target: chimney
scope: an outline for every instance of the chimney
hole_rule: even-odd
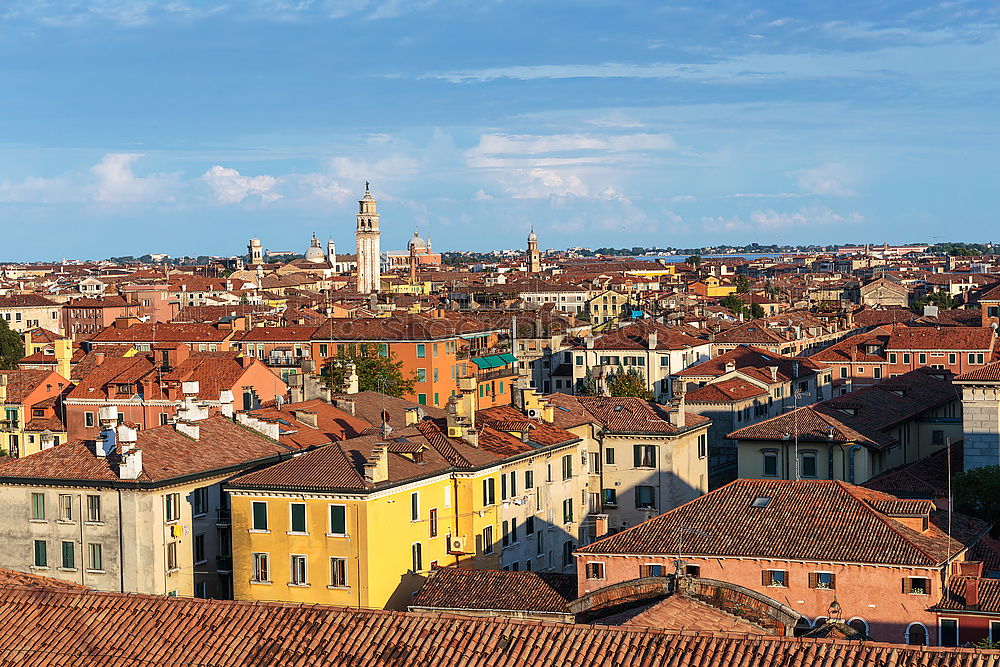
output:
[[[594,516],[594,535],[595,539],[599,539],[608,534],[609,522],[609,518],[607,514],[598,514]]]
[[[975,577],[971,577],[965,580],[965,607],[967,610],[974,611],[979,610],[980,606],[979,595],[979,587],[980,579]]]
[[[359,393],[359,378],[357,373],[355,364],[349,363],[346,367],[347,371],[345,383],[346,384],[345,393],[350,394],[355,394]]]
[[[7,398],[7,394],[8,376],[5,374],[0,374],[0,404],[6,403]]]
[[[653,330],[648,333],[647,339],[647,343],[648,349],[653,350],[657,349],[658,339],[657,331]]]
[[[352,415],[355,415],[355,402],[353,399],[339,398],[334,398],[333,405],[339,409]]]
[[[585,340],[586,349],[590,350],[594,349],[595,345],[595,339],[593,335],[588,335]]]
[[[135,449],[137,438],[137,429],[125,424],[120,424],[117,429],[117,438],[120,445],[120,450],[123,452],[129,451]]]
[[[736,367],[734,362],[730,361],[725,364],[725,372],[728,373],[735,371]]]
[[[71,363],[73,353],[72,346],[72,341],[69,339],[59,339],[54,342],[54,353],[56,361],[56,372],[65,379],[70,380],[72,372]]]
[[[195,421],[177,420],[174,425],[177,431],[195,440],[198,440],[200,435],[200,427]]]
[[[414,426],[423,420],[423,410],[419,407],[410,407],[405,410],[405,426]]]
[[[118,468],[118,474],[120,479],[125,480],[137,480],[142,474],[143,469],[142,462],[142,449],[132,449],[123,453]]]
[[[234,414],[234,396],[232,390],[221,390],[219,398],[220,408],[220,413],[227,418],[232,419]]]
[[[669,422],[674,426],[682,430],[686,425],[686,391],[684,383],[681,381],[673,383],[673,394],[668,415]]]
[[[318,427],[318,417],[315,411],[297,409],[293,411],[294,418],[312,428],[317,429]]]
[[[388,480],[388,449],[386,443],[379,443],[374,446],[370,455],[364,464],[364,475],[365,481],[371,484],[377,484]]]
[[[768,368],[770,372],[772,382],[776,382],[777,381],[778,367],[776,366],[769,366]]]
[[[98,436],[95,440],[95,456],[105,458],[116,451],[117,447],[117,435],[115,426],[117,423],[117,408],[114,406],[101,406],[99,409],[99,418],[100,432]]]
[[[280,434],[280,430],[279,423],[275,420],[269,420],[260,418],[255,415],[244,412],[240,412],[236,414],[236,422],[258,432],[274,441],[278,441]]]
[[[461,439],[474,447],[478,447],[478,433],[475,428],[475,394],[463,390],[459,393],[450,397],[446,406],[447,418],[446,418],[448,437]]]
[[[99,351],[94,353],[94,358],[95,366],[99,366],[103,364],[106,356],[104,352]]]

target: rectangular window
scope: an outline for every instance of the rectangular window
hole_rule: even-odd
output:
[[[419,572],[423,570],[422,563],[422,547],[420,542],[412,544],[411,549],[411,568],[414,573]]]
[[[762,573],[762,582],[764,586],[773,587],[787,587],[787,572],[783,570],[764,570]]]
[[[300,555],[294,554],[290,556],[290,584],[298,586],[304,586],[308,585],[307,570],[307,559],[305,555]]]
[[[563,543],[562,558],[562,566],[564,569],[570,567],[573,562],[572,554],[573,550],[573,541],[567,541]]]
[[[634,467],[640,468],[650,468],[655,467],[656,461],[656,445],[634,445]]]
[[[43,493],[31,493],[31,501],[32,513],[31,518],[35,520],[45,520],[45,497]]]
[[[762,466],[762,474],[766,477],[776,477],[778,474],[778,456],[777,452],[769,451],[762,452],[763,459]]]
[[[75,569],[75,543],[71,541],[61,541],[61,567],[65,569]]]
[[[510,544],[510,539],[509,524],[507,520],[503,520],[501,524],[501,542],[503,547],[508,547]]]
[[[47,567],[47,543],[43,540],[34,540],[34,559],[33,563],[35,567]]]
[[[306,507],[305,503],[290,503],[290,532],[297,533],[306,533]]]
[[[98,495],[87,495],[87,522],[101,522],[101,497]]]
[[[420,516],[419,499],[419,492],[412,492],[410,499],[410,511],[411,521],[414,522],[418,521]]]
[[[171,570],[175,570],[179,568],[177,550],[177,542],[171,542],[166,545],[166,563],[168,571]]]
[[[957,360],[957,356],[956,353],[949,353],[948,356],[948,362],[951,366],[952,365],[956,364]]]
[[[845,366],[841,366],[839,370],[840,379],[841,378],[847,378],[848,376],[848,368]]]
[[[895,353],[889,353],[888,355],[888,359],[889,363],[893,364],[897,363],[897,354]]]
[[[432,538],[437,537],[438,533],[438,512],[437,508],[433,508],[429,510],[429,536]]]
[[[874,367],[873,368],[873,377],[876,379],[880,379],[882,376],[882,371],[881,367],[877,366],[876,366]]]
[[[88,546],[88,558],[87,569],[94,571],[103,571],[103,561],[102,544],[90,543]]]
[[[635,507],[638,509],[652,509],[655,507],[654,498],[654,487],[650,486],[635,486]]]
[[[85,427],[95,427],[95,416],[93,412],[84,412],[84,417]]]
[[[424,393],[419,393],[417,396],[418,400],[418,404],[423,405],[427,405],[427,395]]]
[[[568,498],[563,500],[563,523],[569,523],[573,522],[573,503],[572,499]]]
[[[177,493],[171,493],[164,496],[165,520],[167,522],[180,520],[180,495]]]
[[[525,523],[525,534],[531,536],[535,531],[535,524],[534,522],[535,518],[533,515],[527,517]]]
[[[561,460],[562,474],[562,478],[564,481],[569,479],[573,477],[573,472],[572,455],[564,455]]]
[[[202,516],[208,513],[208,487],[202,487],[194,490],[192,494],[192,510],[194,516]]]
[[[643,576],[648,577],[663,577],[663,566],[660,564],[647,564],[643,566]]]
[[[541,557],[544,553],[544,530],[538,530],[536,534],[537,534],[537,543],[536,554]]]
[[[507,475],[503,472],[500,477],[501,485],[501,500],[507,500],[508,496],[508,490]]]
[[[902,357],[904,365],[905,364],[909,364],[911,360],[911,356],[910,353],[903,353]]]
[[[488,478],[483,480],[483,506],[489,506],[495,504],[495,482],[493,478]]]
[[[533,476],[533,470],[526,470],[524,473],[524,478],[525,488],[529,489],[534,487]]]
[[[66,494],[59,494],[59,521],[72,521],[73,519],[72,495]]]
[[[494,554],[493,530],[493,526],[487,526],[483,529],[482,536],[482,540],[483,554]]]
[[[815,589],[835,590],[835,574],[828,572],[813,572],[809,574],[809,588]]]
[[[425,344],[416,344],[416,354],[417,358],[426,358],[426,348]]]
[[[590,580],[601,580],[605,579],[605,564],[602,562],[588,562],[586,565],[586,578]]]
[[[927,357],[926,353],[920,353],[918,357],[919,363],[921,365],[925,365],[927,362]]]
[[[930,579],[917,577],[906,577],[902,579],[903,585],[903,594],[922,595],[930,595]]]
[[[957,619],[948,619],[942,618],[939,622],[939,637],[941,646],[951,646],[953,647],[958,645],[959,627]]]
[[[512,498],[517,494],[517,490],[516,471],[512,471],[509,473],[510,481],[510,494]]]
[[[616,490],[612,488],[606,488],[602,490],[602,505],[605,507],[617,507],[617,503]]]
[[[980,365],[984,364],[984,354],[977,354],[976,357],[976,364]]]
[[[342,536],[346,536],[346,506],[342,505],[330,505],[330,524],[329,531],[331,535]]]
[[[416,371],[416,382],[426,382],[427,378],[427,372],[425,368],[417,368]]]
[[[698,451],[698,459],[704,459],[707,455],[707,434],[700,434],[697,441]]]
[[[207,561],[205,536],[204,534],[200,534],[194,536],[194,559],[196,563],[203,563]]]
[[[338,557],[331,557],[330,562],[330,586],[336,588],[344,588],[348,587],[348,582],[347,559]]]
[[[805,478],[817,478],[817,457],[815,453],[803,453],[801,456],[801,476]]]
[[[270,583],[269,575],[270,571],[269,566],[269,554],[265,553],[252,553],[252,581],[262,583]]]
[[[263,531],[268,530],[268,512],[267,503],[264,501],[252,501],[252,530]]]
[[[615,452],[614,448],[609,447],[604,449],[605,455],[605,465],[615,465]]]

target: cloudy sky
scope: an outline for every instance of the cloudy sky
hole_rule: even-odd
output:
[[[311,232],[333,237],[346,253],[353,244],[353,215],[367,179],[381,204],[384,249],[401,248],[416,225],[442,250],[520,247],[533,224],[544,247],[653,245],[698,246],[727,242],[901,242],[923,240],[993,241],[1000,203],[1000,40],[1000,6],[995,1],[923,3],[840,0],[829,2],[674,2],[478,0],[1,0],[0,22],[0,260],[136,254],[237,254],[253,234],[269,248],[303,251]]]

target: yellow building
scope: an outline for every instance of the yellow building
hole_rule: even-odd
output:
[[[437,419],[425,418],[423,406],[412,406],[395,429],[334,443],[270,468],[239,476],[227,485],[232,511],[234,597],[245,600],[275,600],[369,607],[404,608],[431,568],[445,566],[571,571],[572,555],[586,531],[588,474],[586,466],[588,442],[541,419],[529,418],[507,406],[474,411],[475,396],[467,390],[450,400],[448,412],[426,408]]]
[[[59,402],[62,395],[69,389],[70,381],[52,370],[19,370],[0,371],[0,446],[8,455],[16,458],[26,456],[67,441],[66,427],[60,417]]]

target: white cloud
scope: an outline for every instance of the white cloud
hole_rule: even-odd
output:
[[[357,193],[350,190],[334,179],[325,174],[314,173],[302,176],[299,180],[300,184],[305,188],[309,196],[312,196],[339,204],[343,204],[351,200]]]
[[[797,185],[809,194],[839,196],[854,196],[854,191],[851,186],[855,179],[854,174],[844,165],[836,163],[827,163],[814,168],[792,172],[788,174],[796,179]]]
[[[166,175],[153,175],[145,177],[136,176],[132,168],[133,164],[144,155],[137,153],[109,153],[97,164],[89,169],[96,178],[93,195],[95,201],[105,204],[132,204],[172,198],[170,191],[178,185],[178,177]]]
[[[264,202],[273,202],[282,198],[281,194],[274,191],[280,181],[273,176],[263,175],[251,177],[242,175],[236,169],[215,165],[205,172],[201,177],[212,189],[217,202],[221,204],[230,204],[239,203],[250,197],[257,197]]]
[[[374,188],[381,181],[395,181],[409,179],[419,172],[419,161],[412,157],[404,154],[393,154],[379,160],[373,161],[358,160],[347,157],[335,157],[330,160],[331,170],[336,177],[349,183],[357,183],[358,187],[363,187],[364,181],[371,181]]]
[[[0,182],[0,202],[9,203],[28,203],[45,204],[79,202],[81,198],[79,188],[72,185],[65,177],[49,178],[29,177],[19,182],[4,181]]]
[[[676,195],[671,197],[671,203],[688,203],[696,201],[698,199],[692,195]]]
[[[482,188],[475,193],[474,198],[477,201],[489,201],[496,200],[494,196],[487,193]]]
[[[804,196],[803,194],[799,193],[777,192],[779,193],[735,193],[723,196],[725,198],[748,199],[767,199],[798,198]]]
[[[481,135],[479,145],[471,151],[483,155],[533,155],[585,151],[625,152],[632,151],[672,150],[678,148],[674,140],[670,135],[637,133],[638,134],[610,135],[564,134],[550,135],[521,135],[491,134]]]
[[[707,216],[702,218],[703,229],[710,232],[757,231],[772,231],[794,227],[843,224],[856,224],[864,221],[864,217],[855,211],[844,215],[836,213],[825,207],[808,207],[789,212],[781,212],[770,209],[754,211],[748,216],[748,220],[738,217],[715,217]]]

